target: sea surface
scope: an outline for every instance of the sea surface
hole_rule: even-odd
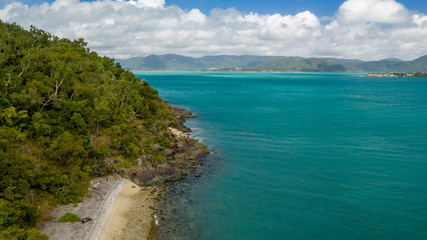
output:
[[[147,80],[150,85],[159,91],[159,95],[173,105],[187,108],[201,117],[187,121],[187,126],[195,130],[191,135],[208,146],[212,152],[197,171],[199,178],[192,176],[171,187],[171,192],[160,205],[158,239],[272,239],[343,240],[347,239],[382,240],[427,240],[427,78],[371,78],[359,73],[332,74],[322,73],[223,73],[201,72],[135,72],[137,76]]]

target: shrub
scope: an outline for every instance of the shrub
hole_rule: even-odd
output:
[[[67,212],[63,216],[59,218],[59,222],[70,222],[72,223],[80,221],[80,218],[75,214]]]

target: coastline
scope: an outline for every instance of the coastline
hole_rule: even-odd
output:
[[[84,200],[77,204],[71,204],[57,207],[51,211],[51,217],[49,221],[40,223],[40,231],[49,236],[50,240],[82,239],[87,240],[114,240],[125,239],[130,240],[151,239],[156,228],[156,222],[155,215],[158,210],[156,205],[165,189],[165,182],[174,182],[186,178],[189,173],[194,171],[203,157],[209,154],[207,147],[195,139],[187,137],[183,134],[192,130],[184,126],[185,119],[199,117],[182,108],[176,107],[171,110],[180,124],[174,128],[169,128],[173,140],[165,152],[165,160],[161,165],[153,164],[138,170],[140,172],[126,171],[112,175],[96,178],[90,181],[88,191]],[[57,220],[67,212],[74,213],[82,219],[89,219],[91,220],[72,223],[62,223]]]
[[[127,180],[121,191],[117,196],[117,200],[112,211],[111,217],[109,215],[108,221],[97,239],[104,240],[117,240],[122,239],[133,240],[148,239],[154,221],[155,207],[158,190],[157,187],[141,187]]]
[[[49,221],[41,223],[41,227],[40,231],[48,235],[50,240],[78,239],[89,240],[98,238],[111,214],[113,208],[116,203],[117,198],[126,182],[123,178],[117,175],[112,175],[93,179],[90,183],[87,195],[83,201],[77,204],[71,204],[57,207],[51,211],[51,218]],[[72,223],[62,223],[57,220],[67,212],[73,213],[82,218],[89,218],[92,220],[85,223],[80,222]]]
[[[124,239],[133,240],[148,239],[154,220],[154,211],[157,195],[157,187],[153,186],[144,187],[140,187],[128,180],[116,175],[112,175],[93,179],[87,196],[84,200],[76,205],[72,204],[58,207],[51,212],[52,217],[50,221],[42,223],[41,232],[47,234],[50,240],[59,240],[74,239],[93,240],[98,239],[103,240]],[[84,223],[80,222],[72,223],[62,223],[58,221],[59,217],[63,216],[67,211],[75,214],[82,218],[90,218],[91,220]]]
[[[370,73],[366,76],[369,77],[427,77],[427,72],[377,72],[373,73]]]

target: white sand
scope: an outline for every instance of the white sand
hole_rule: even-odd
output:
[[[118,196],[114,209],[101,235],[100,240],[133,240],[148,239],[154,218],[154,209],[149,208],[150,206],[154,208],[155,204],[154,194],[149,194],[153,187],[142,188],[129,181],[127,181],[122,190]]]

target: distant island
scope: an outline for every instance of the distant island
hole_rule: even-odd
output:
[[[138,71],[213,71],[236,72],[360,72],[383,73],[406,73],[427,72],[427,55],[421,57],[410,61],[405,61],[395,58],[386,59],[377,61],[364,61],[356,59],[320,58],[312,58],[276,56],[263,56],[245,55],[241,56],[231,55],[206,56],[197,58],[172,54],[164,55],[151,55],[144,57],[137,57],[126,59],[118,59],[116,60],[124,69]]]
[[[427,77],[427,72],[411,72],[407,73],[403,72],[398,72],[396,73],[370,73],[369,72],[368,77]]]

